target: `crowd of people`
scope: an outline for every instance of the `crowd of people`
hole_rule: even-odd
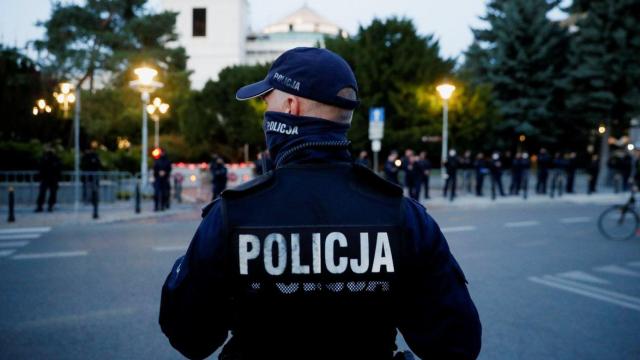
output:
[[[442,195],[453,201],[460,190],[481,197],[485,195],[485,183],[489,181],[491,198],[521,195],[526,198],[535,180],[535,194],[547,194],[553,197],[575,192],[576,174],[578,167],[577,154],[573,152],[551,154],[543,148],[532,156],[526,152],[503,152],[495,151],[488,154],[481,152],[474,154],[470,151],[466,151],[460,156],[454,148],[450,150],[444,165],[445,174]],[[430,199],[430,178],[433,167],[426,150],[417,154],[411,149],[406,149],[402,158],[398,151],[390,151],[382,170],[385,178],[406,188],[408,195],[417,200],[423,198]],[[624,191],[631,172],[631,157],[627,154],[622,156],[613,156],[609,166],[612,174],[616,174],[621,180]],[[585,169],[589,177],[588,194],[595,192],[599,171],[598,155],[593,155]],[[365,166],[371,167],[367,151],[362,151],[355,161]]]

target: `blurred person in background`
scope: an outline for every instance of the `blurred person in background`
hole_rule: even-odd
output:
[[[489,166],[487,161],[485,158],[483,153],[478,153],[475,160],[474,164],[476,176],[476,196],[481,197],[483,196],[484,177],[489,173]]]
[[[426,199],[430,199],[429,190],[430,174],[432,167],[430,160],[428,159],[428,155],[426,151],[420,152],[418,164],[422,174],[421,181],[424,186],[425,196]]]
[[[537,174],[536,193],[541,194],[546,194],[547,190],[547,184],[548,180],[549,170],[552,164],[552,160],[545,148],[541,148],[539,152],[537,163]]]
[[[359,154],[358,158],[354,162],[365,167],[370,168],[371,168],[371,164],[369,160],[367,151],[363,150],[359,153]]]
[[[169,208],[170,194],[171,185],[170,180],[172,165],[165,151],[161,149],[161,154],[159,158],[154,161],[153,169],[154,179],[154,211],[163,211]]]
[[[91,201],[91,194],[94,189],[99,189],[99,176],[94,173],[102,170],[102,165],[99,157],[96,151],[97,147],[97,143],[92,141],[91,147],[84,152],[81,161],[80,166],[81,172],[89,172],[89,174],[82,174],[81,179],[83,187],[82,196],[85,203]]]
[[[446,199],[448,192],[450,196],[450,201],[453,201],[456,195],[457,179],[457,172],[460,165],[458,157],[455,149],[452,149],[449,151],[449,155],[445,163],[446,179],[443,191],[443,198],[444,196]]]
[[[496,186],[501,197],[504,197],[505,195],[503,188],[502,179],[503,166],[501,158],[500,153],[496,151],[492,154],[492,158],[490,163],[491,183],[491,196],[494,201],[496,197]]]
[[[39,174],[40,182],[39,193],[37,199],[37,206],[34,212],[42,212],[47,191],[49,192],[47,212],[52,212],[57,200],[57,192],[61,175],[61,163],[59,158],[56,154],[54,150],[50,145],[45,145],[44,152],[39,164]]]
[[[398,160],[398,155],[397,151],[393,150],[388,156],[387,160],[384,166],[384,171],[385,179],[395,184],[399,184],[398,173],[400,169],[396,164],[396,160]]]
[[[468,194],[472,192],[472,181],[474,169],[472,155],[470,150],[466,150],[463,157],[460,160],[460,167],[463,171],[463,175],[462,179],[463,181],[462,186]]]
[[[588,181],[588,193],[589,195],[597,191],[596,189],[599,173],[600,164],[599,163],[599,158],[597,154],[592,154],[590,161],[587,167]]]
[[[226,189],[227,181],[227,169],[223,158],[218,155],[210,168],[212,176],[213,193],[212,198],[215,199]]]

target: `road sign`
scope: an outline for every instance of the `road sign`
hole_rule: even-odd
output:
[[[377,153],[378,152],[381,150],[381,141],[379,140],[372,140],[371,147],[372,147],[372,151]]]
[[[384,131],[385,109],[382,107],[377,107],[375,108],[370,108],[370,114],[369,119],[370,123],[369,130],[369,140],[382,140]]]

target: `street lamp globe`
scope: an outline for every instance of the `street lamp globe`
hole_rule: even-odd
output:
[[[156,108],[157,107],[152,104],[148,104],[146,107],[147,112],[151,115],[153,115],[156,109]]]
[[[163,114],[165,114],[168,110],[170,106],[168,105],[170,104],[162,103],[159,107],[159,111]]]
[[[147,86],[149,86],[153,84],[155,76],[159,73],[155,69],[144,66],[142,67],[134,69],[134,73],[138,76],[138,80],[140,83],[140,85]]]
[[[60,87],[61,93],[65,95],[70,93],[71,89],[72,89],[72,85],[70,83],[66,83],[64,82],[59,84]]]
[[[437,90],[442,99],[447,100],[451,97],[455,89],[455,86],[447,83],[445,83],[436,87]]]

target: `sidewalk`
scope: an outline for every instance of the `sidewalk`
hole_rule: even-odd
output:
[[[612,192],[606,192],[589,195],[583,193],[569,194],[565,194],[560,197],[551,198],[548,194],[544,195],[531,194],[526,200],[521,196],[515,196],[497,197],[493,201],[490,196],[479,197],[469,194],[464,194],[457,197],[452,202],[447,198],[441,196],[432,196],[429,200],[421,199],[421,203],[429,208],[451,208],[455,207],[476,208],[484,208],[505,205],[528,205],[551,204],[581,204],[604,205],[624,204],[629,198],[629,192],[621,192],[616,194]]]
[[[135,213],[134,203],[130,201],[107,204],[102,204],[99,208],[99,219],[92,219],[93,210],[92,206],[82,204],[76,213],[72,204],[65,204],[57,205],[51,213],[45,211],[40,213],[35,213],[33,206],[29,207],[23,206],[16,207],[15,214],[16,221],[12,223],[7,222],[8,214],[8,210],[7,206],[0,207],[0,228],[7,229],[12,228],[46,226],[54,226],[76,224],[99,224],[155,218],[169,216],[173,216],[179,214],[194,214],[194,219],[200,214],[201,208],[206,204],[182,203],[172,203],[170,210],[158,212],[153,211],[153,201],[145,201],[141,203],[141,213]]]

